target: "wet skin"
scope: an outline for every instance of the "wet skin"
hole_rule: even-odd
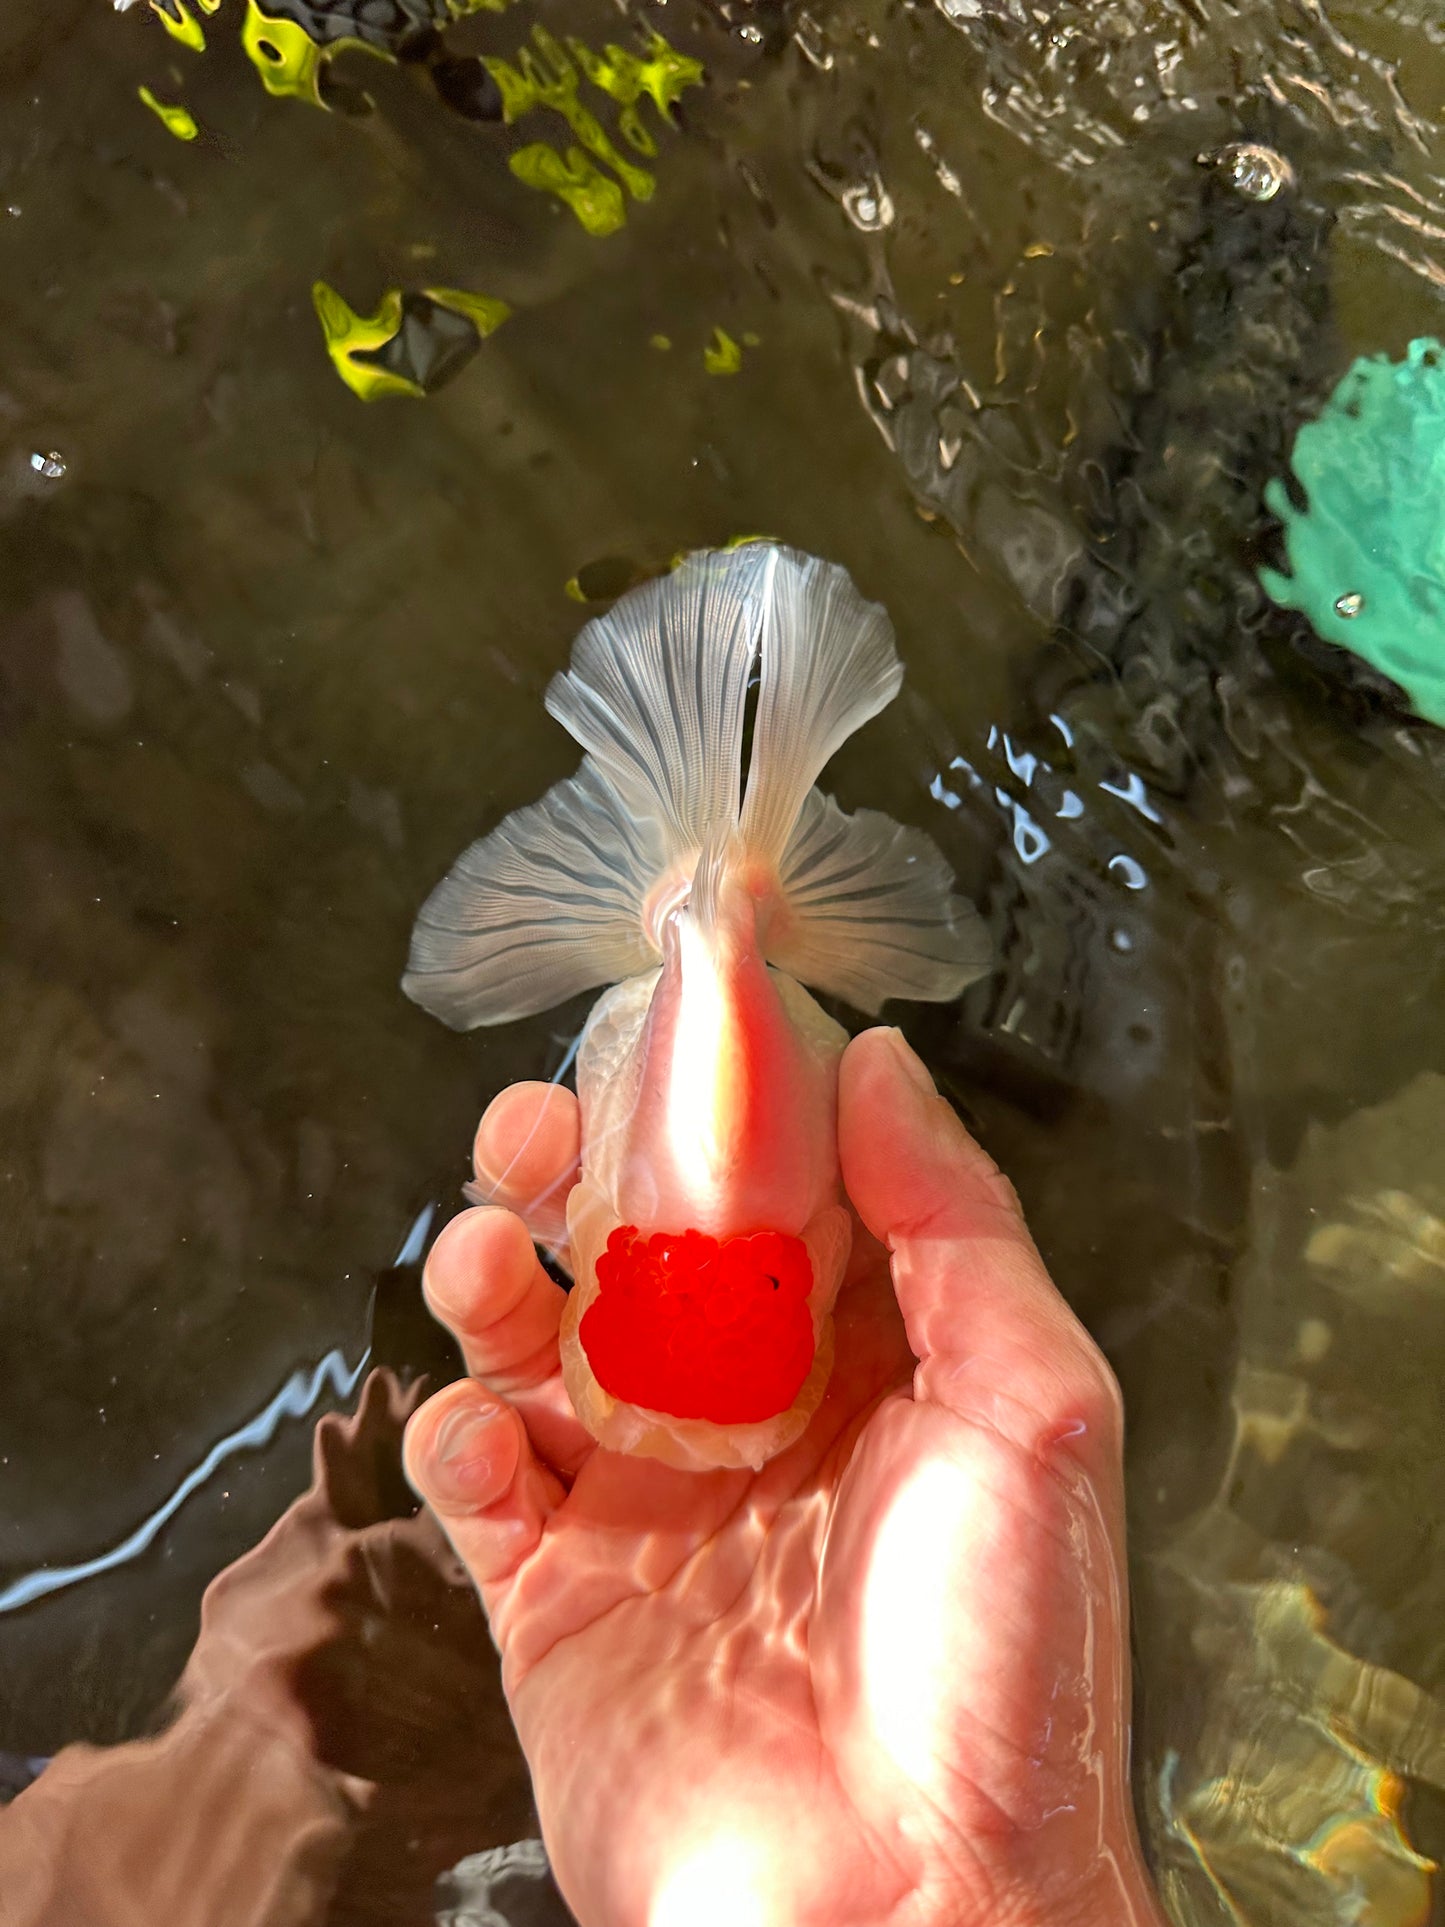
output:
[[[472,1377],[440,1391],[410,1422],[406,1466],[478,1583],[502,1657],[503,1675],[559,1883],[582,1926],[915,1927],[1157,1927],[1163,1919],[1139,1859],[1127,1787],[1128,1681],[1119,1394],[1107,1365],[1047,1278],[1009,1185],[961,1125],[896,1031],[858,1037],[841,1062],[839,1137],[843,1177],[861,1226],[837,1313],[837,1365],[824,1402],[803,1438],[759,1472],[688,1473],[597,1449],[569,1408],[558,1371],[556,1333],[564,1296],[538,1264],[530,1239],[556,1241],[579,1150],[575,1099],[551,1085],[514,1085],[489,1107],[476,1138],[477,1180],[496,1201],[449,1224],[427,1264],[427,1299],[462,1344]]]

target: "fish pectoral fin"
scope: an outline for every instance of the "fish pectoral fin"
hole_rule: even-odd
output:
[[[583,990],[616,982],[657,965],[657,955],[644,933],[643,899],[664,866],[662,839],[655,823],[630,813],[589,758],[575,775],[556,784],[540,801],[509,814],[495,830],[469,847],[427,899],[414,927],[403,989],[415,1002],[457,1030],[502,1023],[550,1008]]]
[[[901,825],[883,813],[864,809],[849,817],[832,798],[813,788],[806,797],[780,868],[785,910],[766,946],[768,962],[796,979],[871,1014],[889,997],[946,1002],[989,970],[993,946],[984,922],[971,904],[954,892],[952,874],[940,850],[922,830]]]

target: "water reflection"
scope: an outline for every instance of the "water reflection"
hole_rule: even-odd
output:
[[[54,1758],[0,1819],[0,1874],[10,1919],[34,1923],[135,1913],[179,1922],[318,1923],[328,1919],[431,1923],[435,1884],[453,1868],[446,1891],[479,1903],[523,1874],[531,1918],[568,1919],[533,1852],[495,1849],[535,1830],[525,1769],[510,1735],[496,1677],[496,1659],[474,1591],[429,1514],[418,1512],[399,1469],[400,1428],[416,1401],[388,1371],[370,1374],[351,1418],[325,1417],[315,1429],[313,1481],[253,1550],[210,1582],[202,1603],[200,1635],[165,1710],[161,1732],[110,1748],[69,1747]]]
[[[311,1371],[297,1370],[253,1420],[218,1441],[156,1510],[117,1546],[75,1565],[43,1568],[21,1578],[0,1591],[0,1613],[18,1609],[59,1590],[103,1574],[144,1552],[184,1503],[232,1457],[248,1449],[265,1448],[284,1419],[308,1415],[325,1392],[341,1400],[354,1390],[367,1363],[366,1356],[352,1369],[340,1352],[332,1351]]]
[[[566,585],[603,595],[687,545],[761,528],[839,560],[895,615],[912,705],[839,760],[838,787],[929,827],[1000,933],[1003,968],[965,1007],[910,1024],[942,1078],[1018,1182],[1054,1271],[1110,1350],[1128,1394],[1140,1661],[1139,1794],[1181,1922],[1417,1918],[1444,1841],[1439,1786],[1438,1279],[1445,854],[1441,742],[1338,673],[1255,581],[1274,535],[1262,490],[1350,360],[1432,330],[1445,269],[1438,32],[1420,8],[956,0],[811,12],[725,0],[625,18],[570,0],[543,24],[595,53],[654,25],[708,76],[639,122],[658,148],[647,199],[573,125],[583,110],[633,171],[624,102],[580,65],[565,102],[498,125],[486,59],[523,73],[537,10],[472,15],[417,64],[336,51],[323,65],[338,112],[264,90],[225,0],[196,58],[148,15],[73,3],[0,25],[8,322],[0,426],[0,761],[7,1288],[0,1296],[4,1584],[74,1565],[164,1511],[233,1414],[260,1413],[298,1360],[363,1356],[373,1282],[424,1199],[456,1198],[474,1116],[502,1080],[555,1067],[571,1031],[537,1023],[470,1046],[433,1033],[395,990],[415,904],[455,851],[569,764],[538,703],[577,626]],[[74,1739],[139,1740],[186,1664],[204,1586],[265,1534],[306,1482],[302,1428],[285,1425],[190,1499],[136,1558],[8,1614],[0,1654],[9,1760],[45,1759]],[[335,379],[308,292],[319,279],[370,302],[385,288],[487,289],[513,316],[438,394],[366,406]],[[405,1882],[394,1835],[332,1904],[336,1920],[370,1919]],[[203,137],[178,143],[135,97],[142,85],[194,112]],[[531,184],[517,154],[576,145],[587,165]],[[397,1362],[420,1356],[391,1295],[376,1311]],[[476,1685],[489,1746],[516,1771],[491,1687]],[[446,1844],[455,1859],[484,1845],[472,1813]],[[1341,1708],[1365,1698],[1381,1720],[1346,1731]]]
[[[1169,1839],[1163,1887],[1177,1914],[1206,1918],[1211,1896],[1227,1920],[1281,1917],[1380,1923],[1380,1927],[1419,1927],[1429,1916],[1433,1863],[1412,1848],[1404,1826],[1405,1774],[1437,1786],[1445,1763],[1440,1744],[1442,1707],[1398,1676],[1356,1660],[1324,1635],[1320,1608],[1306,1586],[1279,1581],[1257,1586],[1213,1585],[1201,1606],[1197,1649],[1237,1676],[1228,1711],[1212,1708],[1193,1749],[1197,1763],[1221,1764],[1223,1770],[1180,1791],[1178,1753],[1167,1755],[1157,1790],[1157,1809]],[[1240,1746],[1240,1725],[1269,1735],[1268,1748]]]

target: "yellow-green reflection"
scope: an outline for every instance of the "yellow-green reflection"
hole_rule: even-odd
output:
[[[246,11],[241,30],[242,46],[272,96],[296,98],[325,107],[319,84],[322,67],[342,49],[359,49],[384,60],[390,57],[360,39],[348,37],[329,42],[323,50],[297,23],[264,14],[256,0],[246,0]]]
[[[163,103],[143,84],[137,89],[138,97],[155,115],[166,129],[176,138],[184,142],[194,141],[198,137],[199,127],[193,116],[183,105]]]
[[[329,356],[342,380],[363,400],[370,401],[388,395],[425,396],[422,386],[375,364],[355,359],[359,354],[382,347],[395,336],[402,322],[402,290],[387,290],[374,314],[366,317],[351,309],[338,292],[320,279],[313,284],[312,296]]]
[[[387,345],[400,331],[404,318],[404,290],[395,288],[385,291],[374,314],[363,315],[352,309],[335,289],[320,279],[313,284],[312,296],[328,354],[341,378],[362,400],[371,401],[387,396],[424,397],[427,391],[422,383],[366,357]],[[492,333],[511,313],[509,306],[499,299],[459,289],[430,287],[420,291],[427,299],[470,322],[481,339]]]
[[[714,328],[712,343],[703,350],[704,368],[709,375],[719,376],[734,375],[740,371],[743,357],[741,344],[719,326]]]
[[[590,160],[580,148],[571,148],[565,156],[545,143],[533,143],[511,155],[508,167],[525,185],[554,194],[567,205],[588,233],[600,238],[610,234],[625,225],[625,202],[620,188]]]
[[[150,0],[151,9],[169,35],[192,51],[204,53],[206,46],[204,31],[198,19],[188,11],[185,0]],[[212,0],[212,5],[204,9],[211,13],[219,0]]]
[[[472,322],[481,338],[488,336],[508,318],[511,312],[509,305],[500,299],[463,290],[448,288],[428,287],[422,291],[426,297],[440,306],[463,316]]]
[[[550,109],[565,121],[578,143],[563,153],[542,142],[532,144],[510,157],[511,170],[526,184],[557,195],[592,235],[609,235],[626,222],[624,192],[636,201],[650,200],[656,185],[653,174],[627,160],[579,94],[584,78],[620,104],[619,132],[633,151],[652,157],[657,143],[640,118],[640,101],[650,99],[664,121],[684,89],[702,81],[701,64],[677,52],[659,34],[650,34],[645,55],[632,55],[610,43],[600,54],[573,37],[565,44],[539,24],[533,29],[532,43],[519,49],[514,63],[495,57],[484,62],[501,93],[504,119],[509,124],[536,108]]]
[[[652,100],[660,117],[670,122],[672,109],[688,86],[702,83],[703,69],[700,63],[676,50],[658,33],[649,34],[646,55],[635,55],[609,42],[599,55],[575,37],[569,37],[567,45],[589,82],[615,99],[623,109],[618,120],[619,131],[635,150],[650,157],[656,153],[656,142],[642,120],[637,103],[645,96]]]
[[[699,62],[675,49],[656,31],[647,33],[641,52],[633,53],[609,41],[599,53],[574,36],[564,42],[539,24],[513,61],[490,57],[483,62],[499,89],[507,124],[538,108],[558,113],[576,140],[564,152],[548,142],[531,142],[509,157],[509,168],[523,184],[558,197],[593,236],[608,236],[626,223],[626,197],[645,202],[655,193],[655,175],[629,160],[580,96],[584,80],[619,105],[618,129],[625,147],[650,158],[657,153],[656,139],[642,119],[642,102],[650,99],[660,120],[668,122],[685,88],[702,83],[704,71]],[[265,12],[258,0],[246,0],[240,35],[243,48],[270,95],[327,106],[322,85],[325,67],[341,51],[357,48],[394,65],[393,53],[352,35],[319,44],[299,22]],[[203,28],[184,0],[149,0],[167,31],[195,51],[205,51]],[[503,12],[511,0],[437,0],[437,24],[484,11]],[[221,0],[190,0],[210,15]]]
[[[501,91],[505,122],[511,123],[533,108],[546,107],[559,114],[567,123],[583,150],[610,168],[634,199],[647,200],[656,189],[653,175],[625,160],[594,115],[580,100],[580,71],[559,40],[539,24],[533,29],[533,45],[519,48],[515,65],[500,59],[487,59],[484,63]]]
[[[675,570],[686,558],[688,550],[679,550],[663,565],[642,565],[627,557],[605,556],[586,563],[564,586],[564,592],[573,601],[586,605],[611,601],[641,583]],[[777,537],[750,533],[732,536],[716,545],[723,550],[732,550],[756,542],[776,541]]]

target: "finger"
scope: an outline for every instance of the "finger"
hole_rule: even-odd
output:
[[[469,1372],[493,1391],[506,1394],[522,1417],[538,1456],[570,1479],[595,1446],[575,1413],[560,1380],[558,1329],[566,1295],[541,1266],[527,1230],[518,1217],[493,1206],[461,1213],[444,1228],[432,1248],[423,1274],[423,1290],[431,1311],[458,1339]]]
[[[524,1082],[505,1088],[486,1109],[476,1133],[473,1156],[475,1183],[470,1189],[477,1201],[501,1205],[519,1215],[535,1240],[558,1249],[566,1248],[566,1198],[577,1178],[580,1155],[580,1116],[575,1094],[552,1083]]]
[[[431,1311],[457,1337],[470,1372],[496,1391],[507,1392],[543,1381],[559,1370],[557,1335],[566,1295],[547,1274],[538,1259],[526,1225],[513,1213],[490,1206],[462,1212],[445,1226],[430,1251],[423,1274],[423,1290]]]
[[[1012,1187],[935,1090],[926,1069],[896,1030],[864,1032],[846,1049],[840,1069],[839,1144],[845,1186],[864,1223],[891,1251],[893,1280],[917,1366],[914,1392],[1043,1453],[1062,1445],[1102,1469],[1117,1464],[1122,1426],[1118,1389],[1108,1365],[1053,1285],[1030,1237]]]
[[[462,1380],[438,1393],[413,1416],[406,1429],[403,1451],[405,1470],[413,1486],[435,1513],[475,1583],[485,1591],[505,1584],[539,1543],[549,1519],[565,1495],[561,1482],[534,1458],[519,1414],[479,1386]]]

